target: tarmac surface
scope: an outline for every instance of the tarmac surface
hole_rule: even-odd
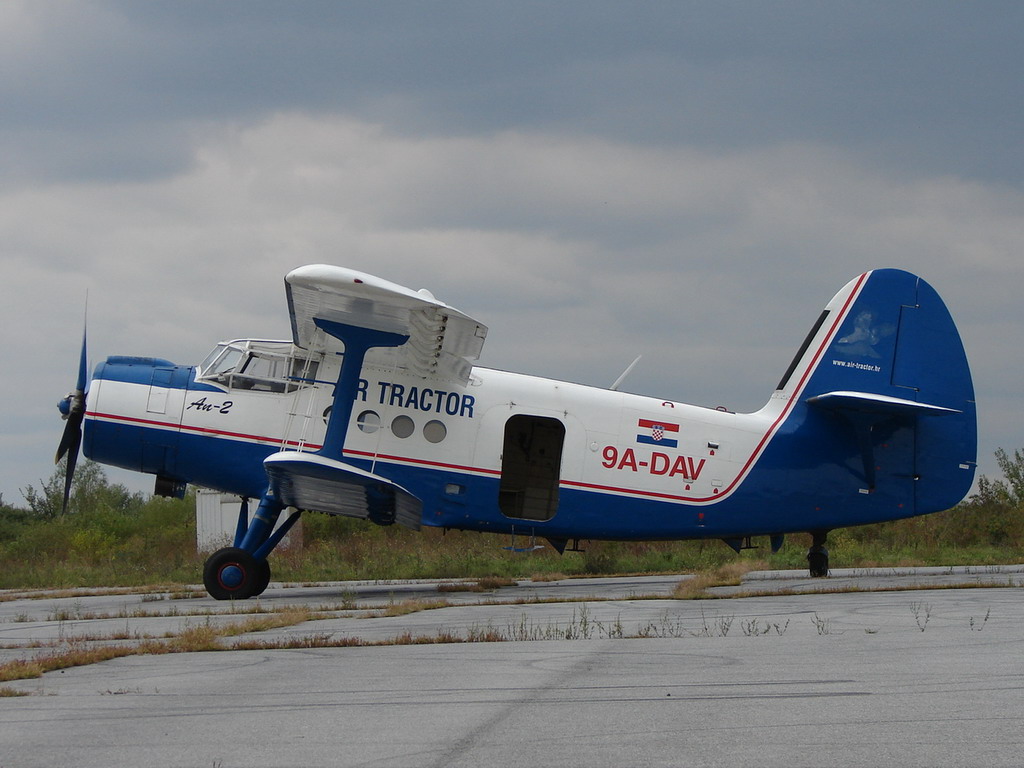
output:
[[[1024,766],[1024,565],[999,567],[835,570],[829,579],[808,579],[803,572],[751,572],[738,587],[715,588],[707,600],[671,599],[682,576],[528,582],[484,591],[456,591],[451,582],[335,583],[296,587],[274,584],[260,599],[235,603],[214,601],[201,592],[179,594],[86,590],[74,593],[0,592],[0,665],[106,649],[147,647],[150,651],[0,684],[1,692],[31,695],[0,697],[0,767],[123,766],[378,766],[427,768],[433,766]],[[222,649],[244,642],[251,649],[168,652],[195,635]],[[275,629],[255,625],[268,617],[297,622]]]

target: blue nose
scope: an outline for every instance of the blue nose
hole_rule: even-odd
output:
[[[71,396],[67,396],[58,403],[58,409],[62,415],[63,418],[67,418],[70,414],[71,410]]]

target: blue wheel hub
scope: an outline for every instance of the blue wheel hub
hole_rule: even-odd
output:
[[[244,572],[241,567],[235,564],[230,564],[221,569],[219,576],[220,583],[227,589],[234,589],[239,587],[244,580],[245,576]]]

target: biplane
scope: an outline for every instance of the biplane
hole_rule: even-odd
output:
[[[242,599],[263,593],[271,577],[268,556],[304,510],[360,518],[379,525],[427,526],[500,533],[548,542],[560,553],[587,540],[721,539],[737,550],[765,536],[777,551],[787,533],[806,532],[813,538],[807,557],[811,576],[828,575],[827,533],[834,529],[925,514],[953,507],[970,490],[976,469],[976,413],[971,376],[960,336],[942,299],[926,281],[903,270],[869,270],[845,285],[821,312],[762,409],[742,413],[477,366],[488,329],[481,322],[421,291],[339,266],[311,265],[294,270],[284,278],[292,339],[223,341],[199,365],[180,365],[156,357],[110,356],[88,376],[84,337],[76,389],[60,403],[67,422],[57,458],[68,455],[65,502],[80,447],[93,461],[155,475],[155,493],[181,497],[188,483],[238,496],[240,505],[233,545],[214,552],[204,564],[204,583],[212,597]]]

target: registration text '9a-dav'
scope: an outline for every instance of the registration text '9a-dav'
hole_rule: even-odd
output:
[[[696,459],[690,456],[678,455],[673,457],[665,453],[654,451],[649,454],[638,452],[632,448],[621,450],[611,444],[602,449],[602,465],[608,469],[627,470],[634,472],[646,472],[652,475],[673,477],[679,476],[686,481],[696,481],[706,462],[705,458]]]

